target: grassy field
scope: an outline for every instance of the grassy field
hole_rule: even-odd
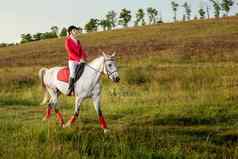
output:
[[[56,39],[30,43],[22,45],[0,49],[0,84],[1,88],[0,95],[0,158],[22,158],[26,159],[55,158],[116,158],[183,159],[187,158],[196,159],[225,159],[238,158],[238,33],[238,17],[230,17],[217,20],[201,20],[182,23],[157,25],[125,29],[108,32],[93,33],[82,35],[80,38],[91,59],[99,55],[101,51],[110,52],[115,51],[119,53],[118,62],[121,81],[118,85],[103,77],[102,109],[111,130],[109,134],[104,134],[98,123],[96,113],[90,100],[83,103],[79,119],[73,128],[61,129],[57,124],[54,115],[49,122],[41,122],[46,106],[39,106],[42,96],[40,85],[37,75],[39,68],[66,64],[66,54],[64,50],[64,39]],[[60,107],[64,116],[67,120],[73,112],[74,99],[61,96],[60,101]]]

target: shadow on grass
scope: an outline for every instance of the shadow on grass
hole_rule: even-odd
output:
[[[34,100],[29,100],[23,99],[11,98],[7,97],[5,98],[1,98],[0,101],[0,106],[38,106],[39,104],[39,102]]]
[[[230,123],[235,120],[233,119],[238,119],[238,116],[234,114],[235,115],[225,116],[216,116],[212,117],[192,116],[180,116],[182,117],[170,115],[166,117],[160,118],[156,118],[152,121],[154,125],[176,125],[185,126],[202,125],[214,125],[228,123]]]

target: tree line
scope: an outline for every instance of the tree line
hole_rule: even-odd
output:
[[[118,13],[112,10],[107,13],[103,19],[92,18],[85,24],[84,28],[79,27],[83,33],[83,29],[86,32],[95,32],[100,29],[104,31],[109,31],[116,28],[120,26],[124,28],[128,27],[130,23],[136,26],[153,25],[163,23],[162,16],[160,10],[150,7],[146,9],[141,8],[136,11],[135,15],[135,19],[132,23],[132,13],[128,8],[124,8]],[[198,9],[197,14],[193,19],[203,19],[210,18],[210,12],[211,8],[210,5],[212,5],[214,13],[214,18],[218,18],[221,16],[228,16],[232,6],[236,4],[234,0],[209,0],[209,3]],[[19,43],[24,43],[41,40],[54,38],[58,38],[67,36],[67,30],[64,26],[60,31],[58,26],[52,26],[49,32],[41,33],[37,33],[32,35],[28,33],[26,34],[21,34],[21,42]],[[171,1],[171,8],[173,12],[173,18],[174,22],[178,21],[177,13],[179,9],[183,9],[182,21],[187,21],[192,19],[192,12],[191,5],[187,2],[180,4],[175,1]],[[0,47],[12,46],[13,44],[0,43]]]
[[[91,18],[84,28],[86,32],[90,32],[97,31],[101,27],[104,31],[111,30],[117,26],[128,27],[129,24],[132,20],[132,15],[131,11],[125,8],[123,8],[118,15],[115,11],[109,11],[103,19]],[[214,16],[215,18],[219,18],[221,16],[228,16],[232,6],[236,4],[234,0],[209,0],[209,3],[198,9],[197,14],[193,19],[205,19],[207,13],[207,17],[209,20],[210,16],[210,12],[211,8],[210,5],[212,5],[214,10]],[[155,8],[150,7],[146,9],[145,10],[141,8],[136,11],[135,15],[134,26],[152,25],[155,24],[163,23],[161,12],[159,15],[159,10]],[[178,18],[177,17],[177,13],[181,6],[184,12],[183,13],[182,21],[192,20],[191,19],[192,11],[191,6],[192,5],[187,2],[183,3],[184,4],[179,4],[175,1],[171,1],[171,7],[174,13],[173,18],[174,22],[176,22]],[[196,16],[198,15],[199,17]]]
[[[207,13],[207,18],[210,19],[210,9],[211,9],[209,5],[211,4],[213,7],[214,12],[214,16],[215,18],[219,18],[221,16],[228,16],[231,9],[235,4],[235,1],[233,0],[209,0],[209,4],[208,2],[205,6],[199,8],[198,12],[199,18],[200,19],[205,19]],[[173,18],[175,23],[177,20],[177,12],[180,6],[181,7],[184,9],[183,18],[182,20],[184,21],[192,19],[191,18],[191,12],[192,14],[191,6],[188,2],[182,3],[184,4],[179,4],[175,1],[172,1],[171,3],[172,9],[174,13],[174,14]],[[194,19],[198,19],[197,15],[196,17],[195,15]],[[236,14],[237,16],[238,14],[238,13]],[[238,6],[238,3],[237,4]]]

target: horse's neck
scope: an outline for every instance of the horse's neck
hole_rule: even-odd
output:
[[[104,68],[104,57],[103,56],[96,58],[96,59],[89,63],[89,65],[95,69],[96,70],[100,72],[102,72]]]
[[[88,78],[88,82],[91,80],[92,85],[94,85],[100,81],[101,73],[103,72],[104,66],[104,57],[99,57],[97,58],[88,64],[90,68],[88,68],[92,71],[90,71],[91,77],[89,80]]]
[[[99,57],[97,58],[91,62],[87,64],[89,65],[88,66],[87,70],[90,72],[88,72],[88,76],[89,76],[91,77],[86,80],[93,85],[95,85],[99,80],[100,82],[101,73],[103,72],[104,66],[104,57]]]

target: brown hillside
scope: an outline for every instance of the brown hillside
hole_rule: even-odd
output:
[[[139,27],[116,30],[109,32],[102,32],[85,34],[80,36],[79,38],[92,59],[102,51],[109,52],[115,51],[124,57],[138,57],[156,55],[169,58],[169,57],[174,56],[178,57],[182,60],[196,60],[201,62],[207,60],[216,62],[217,61],[238,61],[238,51],[238,17],[227,17],[229,18],[206,20],[201,20],[179,23],[171,23],[151,26]],[[51,40],[48,40],[36,42],[0,49],[0,67],[19,66],[45,66],[62,65],[66,63],[66,53],[64,49],[64,39],[55,39]]]

